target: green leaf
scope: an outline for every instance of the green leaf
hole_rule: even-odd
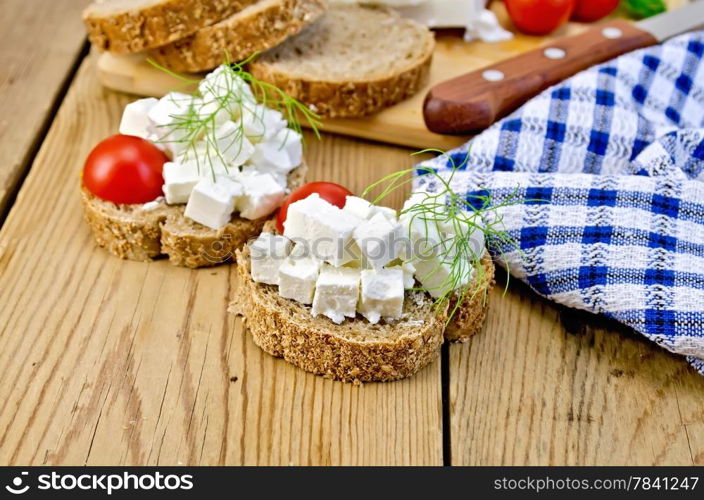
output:
[[[663,0],[624,0],[622,4],[629,16],[636,19],[644,19],[661,13],[667,11],[667,6]]]

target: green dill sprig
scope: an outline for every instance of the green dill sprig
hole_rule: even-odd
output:
[[[405,169],[388,175],[368,186],[362,194],[363,198],[380,189],[380,193],[371,202],[377,204],[393,192],[406,186],[413,181],[413,172],[432,176],[441,185],[437,193],[420,192],[413,194],[421,200],[400,211],[399,216],[408,220],[408,238],[413,240],[413,228],[421,228],[421,238],[430,244],[423,252],[431,252],[439,257],[436,266],[422,275],[422,281],[426,281],[441,272],[446,275],[437,287],[415,287],[414,290],[430,293],[443,292],[434,300],[439,311],[448,308],[448,323],[465,300],[474,300],[479,290],[488,290],[487,283],[491,278],[482,264],[485,254],[484,246],[477,248],[475,235],[478,230],[485,242],[491,241],[516,248],[515,242],[503,229],[503,217],[500,212],[503,208],[520,203],[517,192],[500,202],[496,202],[490,193],[484,194],[462,195],[455,192],[451,186],[455,173],[465,166],[469,158],[469,151],[460,166],[448,155],[452,168],[448,175],[442,176],[435,169],[423,166]],[[447,156],[445,152],[437,150],[423,150],[412,155],[417,155],[432,152]],[[481,299],[486,300],[486,294]]]
[[[168,144],[177,151],[184,161],[195,161],[200,172],[203,165],[209,168],[214,180],[219,170],[229,172],[228,157],[237,158],[247,145],[243,116],[248,114],[256,128],[261,130],[259,137],[249,135],[254,139],[261,138],[266,132],[264,114],[268,108],[280,112],[287,123],[287,129],[302,134],[303,119],[319,140],[322,123],[318,114],[274,85],[258,80],[244,68],[257,54],[241,62],[231,62],[226,53],[226,62],[216,70],[220,72],[214,81],[204,80],[193,94],[187,109],[170,116],[172,123],[158,127],[164,130],[156,142]],[[176,73],[148,58],[149,64],[183,82],[182,88],[197,86],[201,80]],[[218,134],[220,125],[234,116],[235,127],[225,133]],[[285,147],[285,139],[280,147]]]

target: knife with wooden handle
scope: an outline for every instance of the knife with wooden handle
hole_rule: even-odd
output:
[[[650,46],[674,36],[704,25],[704,1],[700,0],[681,8],[635,23],[619,20],[598,25],[579,35],[562,38],[548,45],[438,84],[431,89],[424,102],[424,119],[429,131],[445,134],[454,134],[475,132],[487,127],[545,89],[589,67],[634,50]]]

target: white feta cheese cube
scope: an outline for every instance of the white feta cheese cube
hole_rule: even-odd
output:
[[[282,172],[287,173],[299,166],[302,162],[302,136],[294,130],[284,128],[271,138],[258,143],[255,147],[251,159],[251,163],[259,167],[266,168],[275,169]]]
[[[163,191],[168,204],[172,204],[187,203],[194,187],[200,181],[201,177],[199,173],[198,165],[194,162],[177,163],[175,162],[168,162],[164,164],[162,173],[164,180]]]
[[[203,121],[208,120],[207,127],[210,128],[217,128],[232,119],[231,111],[227,108],[223,102],[216,100],[211,100],[207,101],[202,99],[195,99],[193,104],[195,112],[198,118]]]
[[[267,174],[273,177],[282,189],[286,192],[288,192],[288,174],[274,169],[264,168],[249,164],[246,164],[235,171],[233,175],[234,178],[238,178],[255,175]]]
[[[152,132],[152,123],[149,117],[149,112],[159,101],[154,98],[147,98],[138,100],[127,105],[124,110],[119,128],[119,134],[135,136],[145,139],[149,138]]]
[[[343,210],[363,220],[369,219],[373,213],[373,205],[368,201],[362,198],[354,196],[347,196]]]
[[[383,215],[391,221],[397,221],[397,211],[392,208],[383,206],[373,205],[372,210],[374,215],[378,213]]]
[[[146,138],[146,140],[150,141],[169,158],[174,158],[174,156],[167,144],[163,142],[161,142],[157,134],[152,131]]]
[[[269,174],[244,174],[237,177],[243,188],[243,193],[238,198],[236,202],[236,208],[240,213],[241,217],[252,220],[271,214],[277,208],[281,205],[285,196],[285,191],[276,179]]]
[[[415,287],[415,276],[416,269],[414,265],[410,262],[404,262],[399,265],[392,266],[388,266],[387,269],[400,269],[403,273],[403,280],[405,289],[411,289]]]
[[[449,221],[440,226],[443,234],[449,241],[456,237],[460,237],[466,240],[466,243],[462,245],[467,258],[481,258],[485,251],[485,245],[484,224],[479,217],[475,217],[473,221],[475,225],[465,224],[451,224]]]
[[[184,124],[185,120],[193,102],[193,98],[189,95],[176,92],[172,92],[163,97],[149,110],[148,115],[153,125],[152,131],[157,143],[167,148],[174,157],[187,147],[190,139],[188,131]]]
[[[363,255],[357,244],[353,241],[349,242],[348,249],[348,254],[353,258],[344,264],[345,268],[346,267],[362,269],[372,269],[371,264],[365,259]]]
[[[232,112],[238,112],[243,101],[247,103],[252,103],[256,102],[251,89],[247,83],[230,69],[223,65],[217,68],[206,76],[199,84],[198,90],[205,101],[217,100],[232,103]]]
[[[455,226],[450,217],[444,217],[442,211],[448,200],[444,195],[429,195],[423,192],[412,193],[404,206],[404,212],[401,217],[401,222],[412,243],[413,254],[404,253],[403,258],[409,261],[416,268],[415,277],[432,297],[438,298],[469,283],[474,273],[472,262],[483,255],[484,237],[482,229],[469,226]],[[461,251],[464,255],[458,255],[460,250],[456,241],[457,236],[468,240],[468,245],[462,244]],[[423,205],[422,209],[414,210],[418,205]],[[477,218],[478,224],[482,223]]]
[[[405,211],[415,206],[423,203],[427,199],[429,195],[424,192],[412,192],[409,197],[404,203],[402,210]]]
[[[379,213],[383,215],[388,219],[396,222],[397,218],[396,210],[388,207],[374,205],[368,201],[362,198],[354,196],[346,196],[346,203],[343,210],[364,220],[367,220]]]
[[[361,296],[359,310],[370,323],[375,324],[379,322],[381,318],[388,320],[400,318],[403,311],[404,293],[403,272],[399,269],[383,269],[379,271],[367,270],[361,271]]]
[[[427,256],[437,253],[442,244],[447,238],[440,232],[439,221],[427,216],[422,212],[408,212],[402,214],[400,218],[400,223],[402,226],[402,234],[405,243],[399,253],[399,257],[405,260],[411,260],[420,256]]]
[[[289,256],[292,246],[292,242],[283,236],[267,232],[262,232],[257,239],[249,244],[250,252],[250,267],[253,281],[273,285],[279,285],[279,268],[285,259]]]
[[[236,198],[242,194],[242,187],[237,183],[226,177],[219,177],[214,181],[210,178],[206,177],[200,179],[193,189],[189,198],[184,215],[189,218],[211,229],[220,229],[230,221],[235,204]]]
[[[248,108],[243,108],[241,119],[245,134],[251,142],[258,143],[275,137],[277,133],[287,127],[287,123],[280,112],[260,104],[256,104]]]
[[[334,267],[324,263],[316,282],[316,286],[312,309],[313,316],[323,315],[331,319],[334,323],[339,324],[343,322],[345,317],[355,318],[356,309],[359,298],[359,290],[361,275],[360,269],[342,267]]]
[[[167,94],[151,107],[148,112],[148,116],[152,123],[157,127],[170,125],[187,114],[193,102],[193,97],[187,94],[176,92],[172,92]]]
[[[356,227],[353,233],[353,237],[355,242],[361,251],[364,259],[373,267],[378,270],[391,261],[397,258],[403,244],[402,238],[403,238],[402,226],[398,223],[390,221],[382,213],[378,213],[368,220],[363,222]]]
[[[434,298],[439,298],[452,291],[460,288],[468,284],[472,277],[474,272],[474,268],[469,260],[455,259],[441,255],[438,255],[432,258],[414,260],[412,263],[416,270],[415,276],[421,284],[423,288]]]
[[[356,255],[349,249],[353,242],[352,235],[354,230],[361,221],[356,217],[349,214],[320,198],[318,194],[314,193],[308,197],[291,204],[288,208],[287,218],[284,224],[284,235],[292,239],[302,239],[313,249],[316,257],[335,266],[340,266],[354,259]]]
[[[246,137],[243,132],[241,126],[232,121],[228,121],[215,130],[214,137],[215,146],[217,149],[217,155],[227,164],[235,167],[240,166],[249,160],[254,151],[254,146]]]
[[[229,165],[219,156],[216,148],[205,140],[201,140],[191,147],[189,147],[176,155],[174,161],[178,163],[192,163],[197,166],[201,177],[205,177],[222,176],[230,177],[234,179],[238,170],[237,168]]]
[[[311,304],[314,296],[315,286],[321,265],[321,262],[307,254],[307,250],[298,243],[294,248],[291,253],[282,263],[279,268],[279,275],[278,279],[279,293],[282,297],[294,300],[304,304]]]

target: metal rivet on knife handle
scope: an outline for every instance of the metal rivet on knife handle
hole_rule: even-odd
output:
[[[655,44],[656,38],[627,21],[613,21],[593,28],[582,34],[562,39],[557,44],[535,50],[434,86],[426,97],[423,111],[426,125],[431,131],[441,133],[468,133],[480,131],[512,111],[543,90],[589,67],[633,50]],[[607,38],[603,33],[614,33],[616,29],[623,35],[615,39]]]
[[[607,27],[602,30],[602,32],[603,36],[608,39],[612,39],[612,40],[620,38],[623,36],[623,32],[621,29],[614,27]]]
[[[499,82],[505,78],[504,72],[497,70],[487,70],[482,73],[482,77],[487,81],[492,82]]]
[[[548,59],[557,60],[565,58],[567,54],[565,50],[557,47],[549,47],[544,50],[543,53]]]

